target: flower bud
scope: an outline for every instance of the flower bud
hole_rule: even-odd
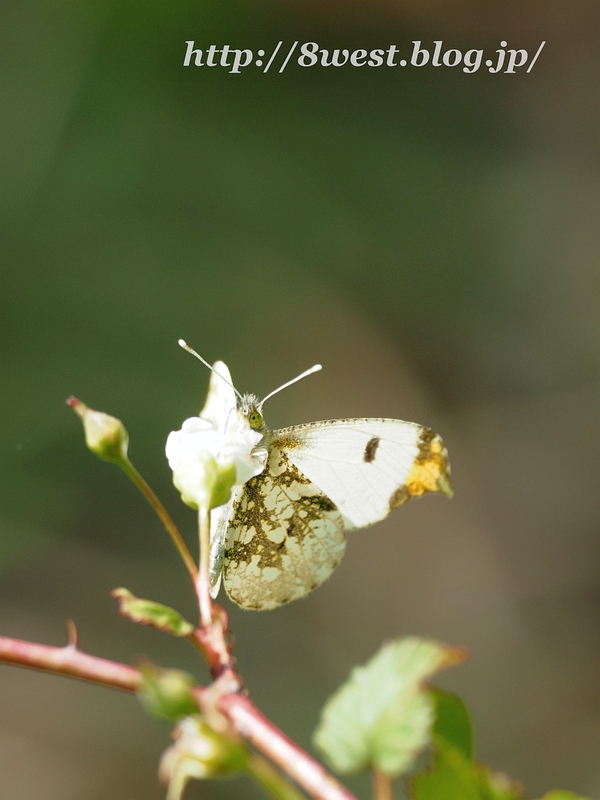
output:
[[[159,768],[159,776],[162,782],[169,785],[167,800],[180,800],[185,786],[191,778],[202,779],[228,776],[246,769],[248,753],[244,745],[214,731],[198,714],[184,718],[175,729],[174,734],[176,741],[162,756]]]
[[[127,431],[120,420],[104,413],[91,409],[74,397],[70,397],[66,402],[82,419],[84,428],[86,443],[89,449],[102,459],[122,465],[128,461],[127,452],[129,439]]]
[[[148,663],[141,666],[142,684],[138,693],[138,697],[149,714],[159,718],[177,720],[197,711],[197,705],[193,699],[191,691],[195,684],[194,678],[188,673],[174,669],[160,669]]]

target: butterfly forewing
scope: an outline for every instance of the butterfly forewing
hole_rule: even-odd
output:
[[[231,599],[245,608],[269,609],[305,595],[328,578],[344,553],[346,540],[343,519],[334,502],[294,466],[276,445],[271,445],[267,467],[264,472],[247,482],[234,501],[224,551],[224,585]]]
[[[289,461],[322,490],[337,506],[342,514],[347,529],[362,527],[382,519],[393,509],[412,497],[428,492],[441,492],[451,496],[447,452],[441,438],[430,430],[414,423],[388,419],[347,419],[312,423],[277,431],[271,443],[287,453]]]

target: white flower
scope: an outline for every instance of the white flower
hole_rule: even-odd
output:
[[[232,485],[241,485],[264,469],[264,458],[262,454],[252,455],[252,451],[262,438],[261,434],[245,425],[231,424],[227,431],[217,430],[210,421],[197,417],[191,417],[184,422],[181,430],[170,433],[166,445],[166,455],[173,474],[173,479],[185,502],[193,507],[204,505],[211,507],[226,502]],[[214,502],[215,490],[221,502]],[[221,499],[223,490],[227,491],[225,500]]]

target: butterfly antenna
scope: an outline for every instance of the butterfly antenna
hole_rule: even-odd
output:
[[[178,339],[178,343],[182,348],[190,353],[203,363],[210,370],[216,374],[230,386],[241,400],[242,396],[231,382],[225,378],[212,366],[192,348],[182,339]]]
[[[293,379],[284,384],[272,392],[262,399],[258,407],[261,409],[265,402],[277,393],[302,379],[316,372],[320,371],[323,367],[319,364],[317,364],[312,367],[304,372]]]

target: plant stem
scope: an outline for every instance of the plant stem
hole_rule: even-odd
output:
[[[197,580],[198,572],[196,565],[179,531],[164,506],[151,488],[129,460],[119,463],[123,470],[145,497],[163,523],[182,559],[195,585]]]
[[[0,661],[43,670],[78,678],[111,687],[136,692],[141,684],[141,673],[130,666],[84,654],[72,644],[58,648],[0,636]]]
[[[393,779],[384,773],[374,769],[373,768],[372,772],[373,800],[393,800]]]
[[[228,615],[222,607],[213,603],[210,591],[210,509],[201,506],[198,510],[200,550],[199,570],[195,586],[200,614],[200,627],[193,634],[202,651],[214,679],[222,678],[222,684],[227,686],[229,691],[238,691],[242,686],[242,681],[235,668],[235,661],[231,652],[231,645],[227,638],[228,630]]]
[[[277,800],[305,800],[305,796],[286,780],[283,776],[271,763],[261,756],[252,752],[248,759],[248,771],[253,778],[269,796]]]
[[[265,717],[247,697],[239,693],[230,693],[222,696],[219,703],[219,708],[232,722],[239,733],[265,754],[313,797],[322,800],[357,800],[352,794],[320,765]]]
[[[237,691],[222,695],[218,701],[218,708],[233,725],[237,732],[273,761],[315,800],[358,800],[355,796],[346,789],[317,762],[284,734],[259,711],[249,699]],[[0,636],[0,661],[65,675],[132,692],[139,690],[142,678],[139,671],[127,665],[87,655],[76,648],[73,644],[58,648]],[[193,692],[202,706],[202,697],[211,691],[211,688],[196,687]],[[288,794],[284,800],[297,800],[297,796]]]
[[[207,627],[211,625],[213,621],[213,617],[212,600],[210,592],[210,576],[209,571],[210,549],[210,511],[205,507],[200,506],[198,514],[199,518],[199,529],[200,549],[199,570],[196,582],[196,589],[198,598],[200,614],[200,619],[202,627]]]

